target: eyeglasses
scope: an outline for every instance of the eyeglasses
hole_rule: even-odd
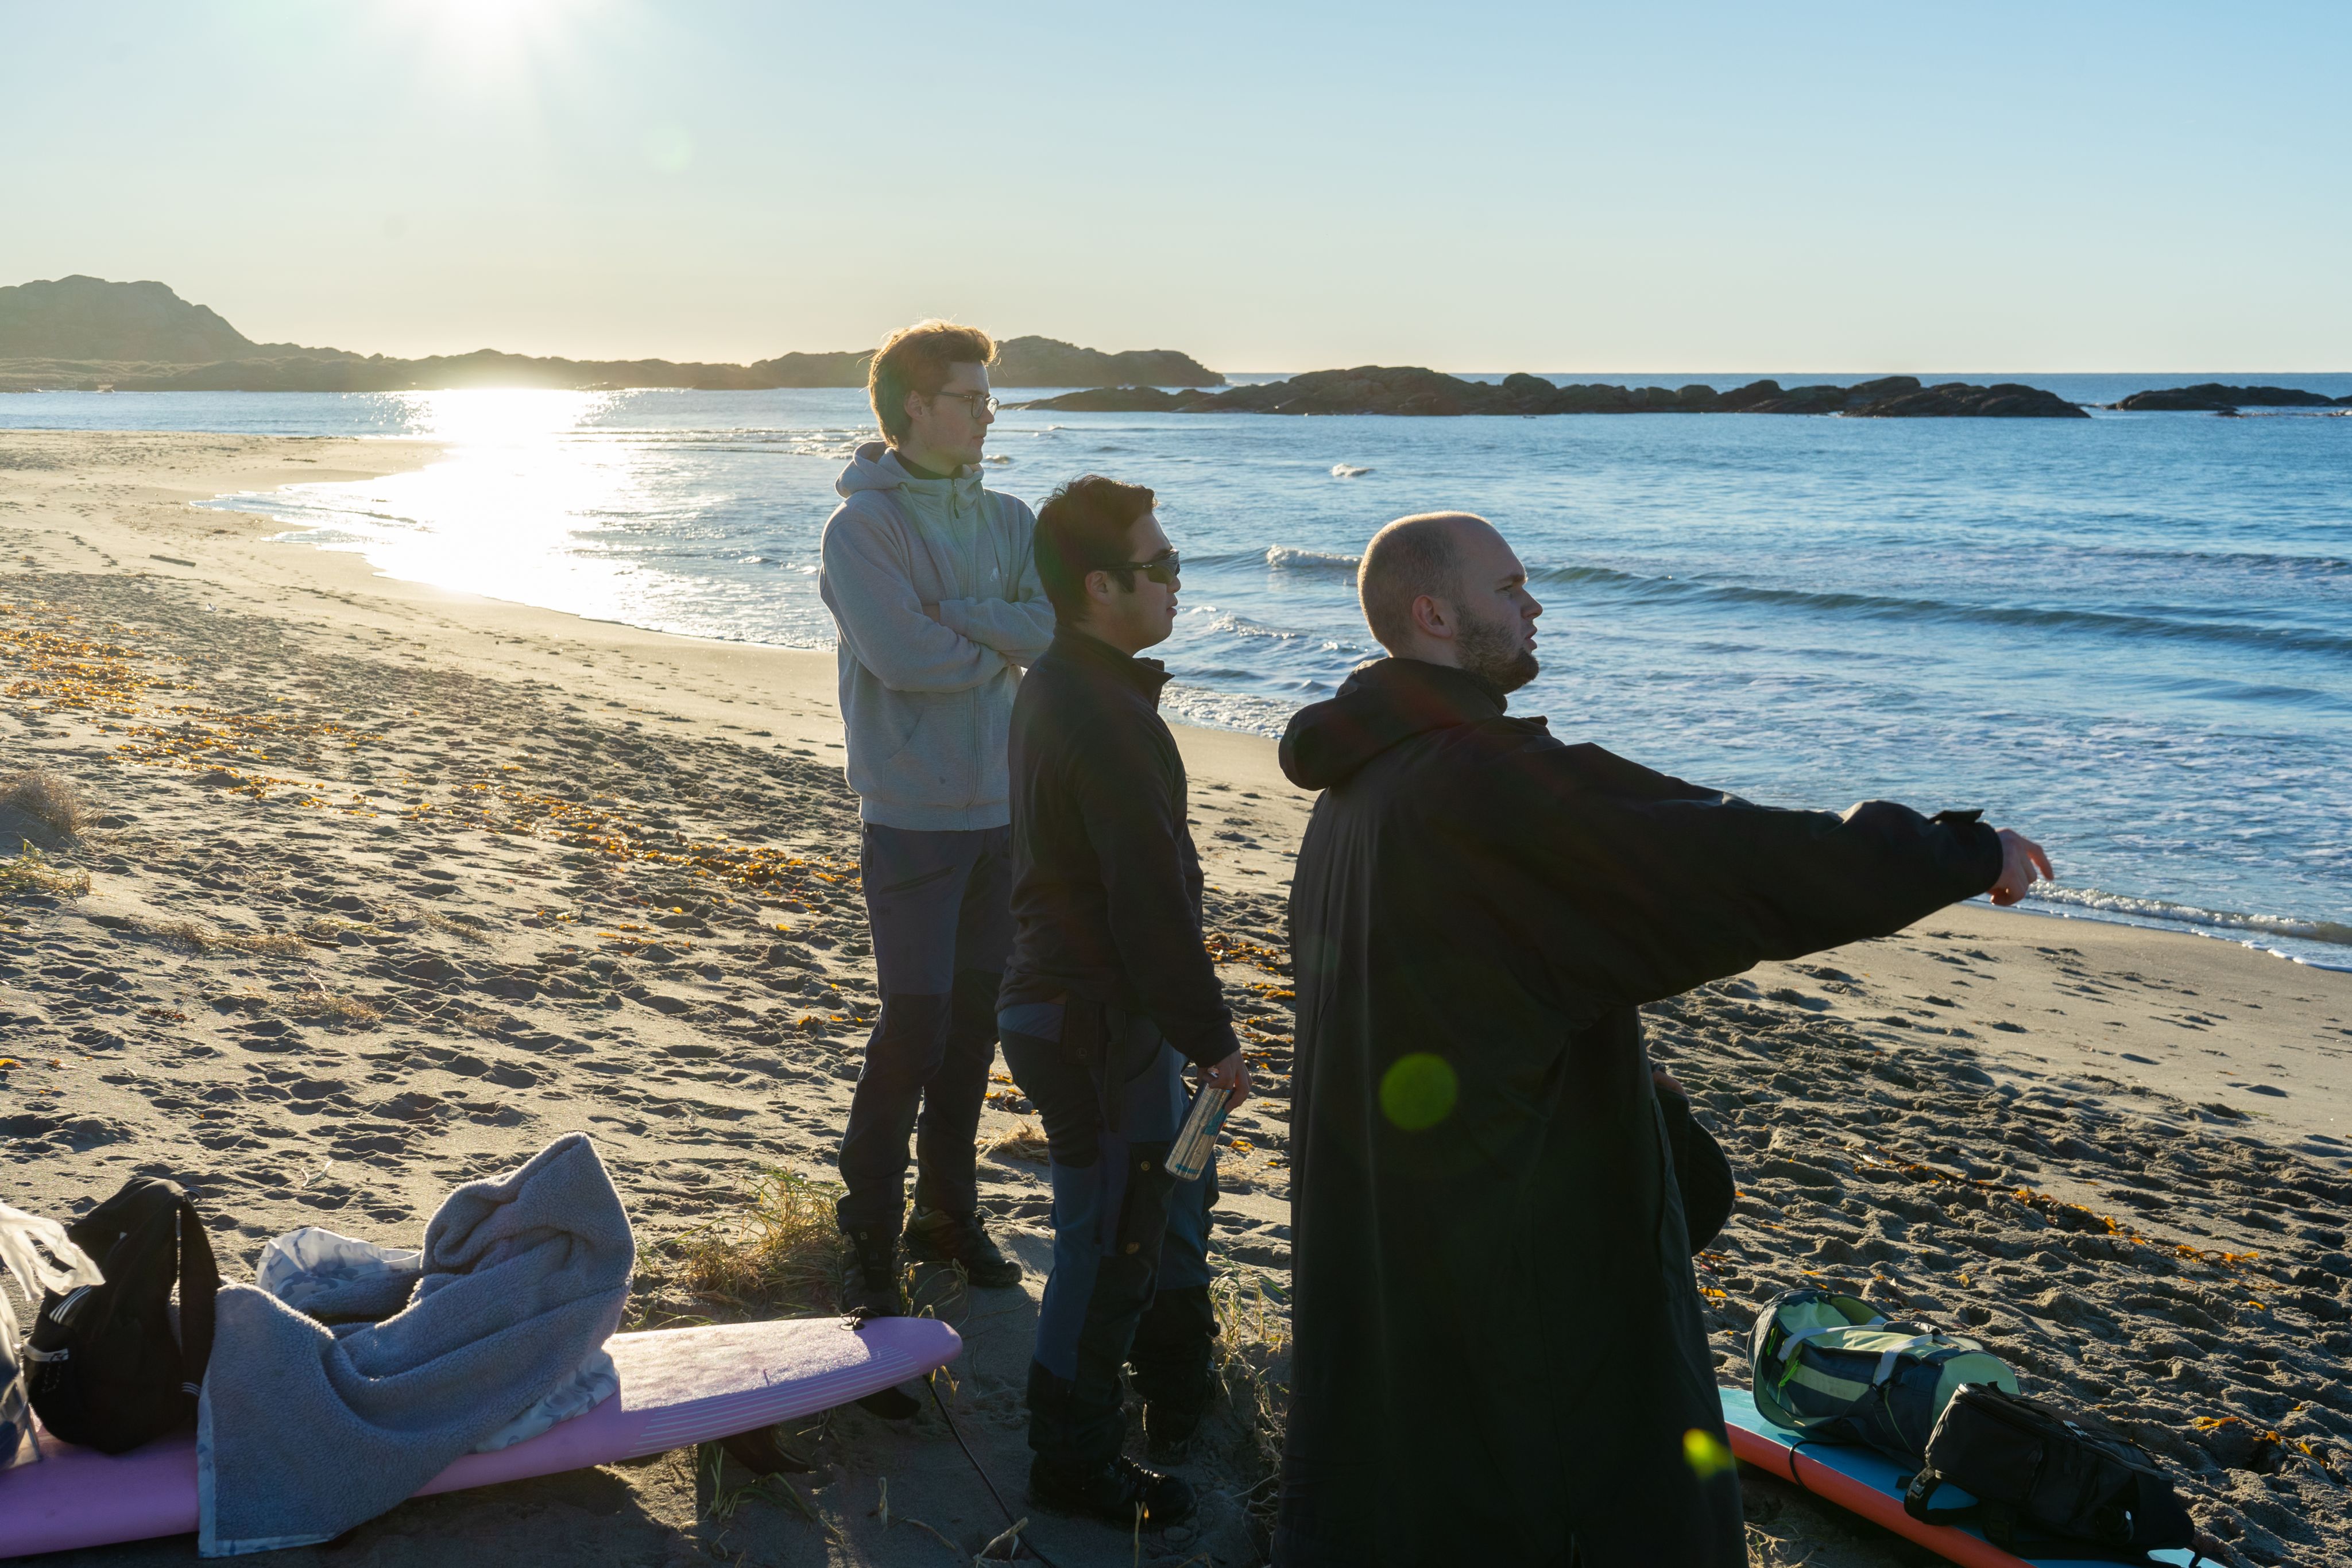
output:
[[[1155,583],[1172,586],[1177,580],[1181,568],[1181,556],[1177,550],[1171,548],[1161,551],[1147,561],[1136,562],[1109,563],[1098,569],[1108,571],[1139,571]]]
[[[931,395],[937,398],[950,398],[964,402],[971,417],[976,420],[985,415],[993,416],[1002,406],[996,398],[986,392],[973,391],[970,392],[941,392]]]

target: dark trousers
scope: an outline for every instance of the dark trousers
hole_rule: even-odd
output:
[[[1213,1322],[1205,1247],[1215,1179],[1213,1167],[1194,1182],[1175,1182],[1163,1168],[1188,1103],[1181,1057],[1148,1021],[1113,1014],[1099,1052],[1065,1046],[1058,1005],[1029,1004],[1004,1009],[999,1019],[1008,1068],[1040,1113],[1048,1141],[1053,1198],[1054,1266],[1045,1289],[1028,1388],[1031,1447],[1042,1459],[1089,1469],[1115,1458],[1125,1444],[1123,1371],[1132,1363],[1137,1390],[1155,1407],[1195,1415],[1209,1402]]]
[[[853,1099],[838,1160],[845,1193],[835,1208],[844,1231],[898,1227],[903,1218],[908,1137],[915,1135],[916,1204],[965,1215],[977,1207],[974,1137],[996,1043],[995,998],[1010,947],[1010,829],[920,832],[866,823],[863,834],[862,879],[882,1000]]]

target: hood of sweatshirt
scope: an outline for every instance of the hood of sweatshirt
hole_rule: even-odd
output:
[[[1431,730],[1494,718],[1505,714],[1507,700],[1502,690],[1482,677],[1461,670],[1413,659],[1391,657],[1359,666],[1332,698],[1303,708],[1291,718],[1280,745],[1279,761],[1286,775],[1302,789],[1319,790],[1339,784],[1389,747]]]
[[[919,500],[959,512],[977,504],[983,488],[982,474],[977,465],[967,465],[956,476],[937,480],[919,478],[909,473],[887,443],[877,440],[862,443],[836,481],[835,491],[845,499],[866,491],[903,490],[907,498]]]

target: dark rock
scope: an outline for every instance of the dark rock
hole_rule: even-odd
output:
[[[2087,419],[2091,416],[2082,408],[2049,392],[2015,383],[1997,383],[1988,387],[1953,382],[1843,410],[1848,417],[2045,417]]]
[[[1778,396],[1757,402],[1740,411],[1753,413],[1820,415],[1844,412],[1850,400],[1846,389],[1831,385],[1810,385],[1790,389]]]
[[[1144,413],[1177,412],[1191,409],[1198,400],[1197,394],[1179,394],[1147,386],[1126,386],[1091,389],[1015,405],[1024,408],[1077,412]]]
[[[2145,412],[2232,412],[2242,407],[2325,407],[2352,404],[2352,398],[2336,399],[2304,390],[2268,386],[2237,386],[2208,382],[2186,387],[2144,391],[2127,396],[2112,405],[2115,409]]]
[[[1767,402],[1781,395],[1782,390],[1776,380],[1759,380],[1720,395],[1717,406],[1724,412],[1748,412]]]

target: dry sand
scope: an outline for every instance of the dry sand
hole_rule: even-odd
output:
[[[670,637],[376,579],[358,557],[267,542],[274,524],[188,504],[225,492],[430,462],[432,448],[384,442],[0,432],[0,769],[59,775],[86,805],[79,832],[0,807],[0,842],[31,841],[61,889],[0,893],[0,1114],[9,1202],[70,1217],[137,1172],[170,1176],[195,1192],[233,1274],[269,1235],[308,1222],[411,1246],[441,1194],[580,1126],[597,1137],[639,1227],[641,1322],[743,1310],[696,1291],[698,1243],[734,1234],[762,1171],[826,1178],[874,998],[828,656]],[[1740,1376],[1752,1307],[1790,1283],[1826,1279],[1978,1333],[2041,1389],[2103,1412],[2172,1462],[2200,1521],[2246,1563],[2329,1563],[2352,1551],[2347,1155],[2352,1155],[2352,978],[2190,936],[2005,914],[1955,908],[1899,936],[1759,971],[1654,1008],[1654,1049],[1694,1090],[1741,1175],[1740,1211],[1702,1266],[1726,1378]],[[898,1424],[850,1409],[802,1435],[814,1473],[761,1485],[689,1453],[410,1504],[296,1562],[932,1564],[964,1560],[1003,1521],[934,1413]],[[1044,1517],[1035,1536],[1062,1564],[1255,1561],[1269,1432],[1248,1406],[1282,1367],[1280,1312],[1255,1304],[1286,1281],[1285,882],[1307,808],[1260,739],[1185,729],[1212,917],[1268,1090],[1235,1127],[1216,1247],[1232,1277],[1230,1404],[1188,1468],[1209,1499],[1195,1531],[1141,1539]],[[1048,1241],[1043,1166],[1022,1157],[1025,1106],[1007,1080],[984,1116],[983,1199],[1033,1275],[1023,1291],[966,1292],[933,1273],[917,1283],[968,1335],[950,1406],[1007,1500],[1024,1514],[1020,1388]],[[1843,1568],[1927,1563],[1927,1554],[1773,1482],[1748,1479],[1752,1560]],[[70,1555],[96,1565],[186,1560],[184,1540]]]

